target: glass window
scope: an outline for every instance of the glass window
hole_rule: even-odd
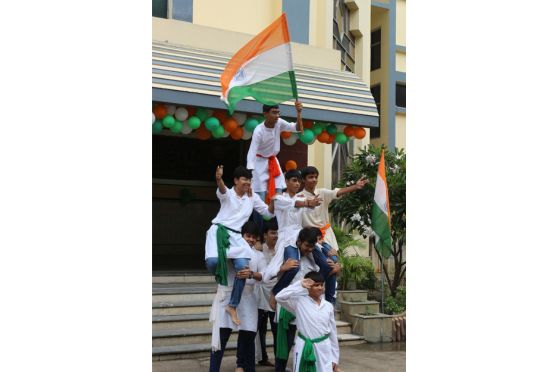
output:
[[[193,0],[173,0],[172,3],[173,10],[172,19],[180,20],[188,22],[192,22],[193,16]]]
[[[381,68],[381,29],[372,32],[371,35],[371,71]]]
[[[155,17],[164,18],[168,18],[168,1],[166,0],[152,0],[152,16]]]
[[[341,67],[343,70],[353,72],[355,63],[355,51],[354,53],[355,42],[354,38],[350,32],[349,21],[350,11],[343,1],[345,0],[334,0],[333,38],[333,48],[341,51]]]
[[[404,108],[406,107],[406,85],[404,84],[398,84],[400,83],[396,84],[396,106]]]
[[[381,109],[380,111],[381,103],[381,86],[379,83],[378,85],[372,86],[370,89],[371,93],[374,98],[377,108],[378,114],[378,118],[380,121],[380,115]],[[371,126],[370,131],[370,138],[379,138],[380,136],[380,127],[375,128]]]

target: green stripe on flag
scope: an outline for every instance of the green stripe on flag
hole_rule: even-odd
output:
[[[374,201],[372,208],[372,228],[378,236],[376,242],[376,249],[384,258],[388,258],[391,254],[391,249],[392,241],[390,231],[390,227],[388,217],[380,207]]]
[[[291,81],[291,71],[289,71],[251,85],[233,87],[229,92],[227,99],[229,103],[229,112],[233,112],[236,105],[239,101],[246,97],[252,97],[257,101],[263,104],[270,105],[275,105],[289,100],[295,98],[296,88],[296,84],[293,88]]]

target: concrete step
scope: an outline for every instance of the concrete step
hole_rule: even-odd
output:
[[[211,347],[211,343],[197,343],[194,344],[170,346],[152,347],[152,361],[159,361],[181,359],[206,358],[210,357]],[[232,342],[229,340],[225,349],[224,356],[235,355],[237,347],[236,342]],[[266,344],[269,345],[266,350],[268,354],[273,356],[273,338],[266,338]]]
[[[367,301],[368,299],[368,291],[366,290],[339,290],[337,293],[337,299],[340,300],[345,301],[356,302]]]
[[[379,313],[379,302],[375,301],[356,301],[354,302],[350,301],[346,301],[340,300],[338,302],[340,306],[342,314],[341,318],[344,320],[351,321],[350,314],[367,313]]]
[[[207,300],[186,301],[170,302],[160,302],[152,304],[152,316],[170,315],[193,314],[205,313],[209,313],[212,303],[212,298]]]
[[[168,329],[187,328],[200,328],[211,327],[209,320],[209,312],[203,312],[205,313],[191,314],[165,315],[158,315],[152,317],[152,330],[156,331]]]
[[[360,335],[348,333],[346,334],[339,334],[338,332],[338,342],[340,346],[355,345],[359,344],[366,343],[366,341],[364,337]]]
[[[185,284],[188,283],[204,283],[211,284],[215,283],[215,279],[213,275],[204,270],[202,271],[174,272],[154,272],[152,275],[152,283],[160,284],[179,283]]]
[[[187,284],[179,283],[166,283],[164,284],[156,283],[152,285],[152,304],[163,303],[171,303],[206,300],[213,300],[217,288],[216,284],[200,283],[191,283]]]

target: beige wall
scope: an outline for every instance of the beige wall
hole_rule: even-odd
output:
[[[396,45],[406,46],[406,0],[397,0],[396,3]]]
[[[396,131],[396,137],[395,146],[398,148],[405,148],[406,146],[406,115],[402,113],[397,113],[395,117]]]
[[[406,53],[402,52],[396,52],[396,71],[405,72],[406,72]]]

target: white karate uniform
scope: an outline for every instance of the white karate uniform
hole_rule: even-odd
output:
[[[316,370],[321,372],[324,371],[332,371],[332,363],[338,364],[339,360],[339,349],[336,328],[334,308],[322,295],[320,304],[316,303],[309,295],[308,290],[301,285],[301,281],[297,281],[277,294],[276,297],[277,302],[283,306],[289,311],[296,315],[298,331],[307,338],[314,339],[329,334],[328,338],[320,342],[313,344],[314,350],[316,357]],[[304,345],[304,341],[297,335],[295,339],[294,351],[293,356],[294,372],[298,371],[302,352]]]
[[[337,188],[333,190],[323,188],[315,189],[314,194],[313,194],[304,189],[296,195],[305,198],[310,198],[318,195],[323,199],[322,203],[302,215],[302,227],[316,227],[321,228],[329,222],[329,206],[332,201],[338,198],[337,193],[340,190]],[[330,246],[336,250],[338,250],[338,246],[332,226],[326,230],[324,239]]]
[[[227,188],[226,193],[222,194],[218,188],[216,193],[221,205],[221,207],[217,215],[212,221],[212,225],[206,233],[205,254],[205,260],[209,257],[218,257],[216,236],[217,226],[216,224],[219,223],[229,228],[240,232],[242,227],[246,222],[254,210],[267,217],[273,217],[274,214],[269,213],[267,205],[256,195],[249,197],[246,193],[241,197],[235,192],[233,188]],[[242,238],[241,234],[228,230],[230,246],[227,252],[227,258],[249,258],[251,249],[247,242]]]
[[[247,169],[253,169],[252,188],[255,192],[263,192],[267,191],[269,175],[268,166],[268,157],[275,156],[279,153],[281,140],[280,135],[281,131],[296,132],[296,123],[291,123],[279,118],[273,128],[267,128],[262,122],[254,129],[249,150],[247,156]],[[275,187],[279,189],[285,189],[286,185],[282,171],[278,160],[276,160],[281,174],[275,178]],[[257,154],[264,156],[262,157],[257,157]]]

